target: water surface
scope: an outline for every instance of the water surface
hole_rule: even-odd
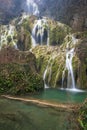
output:
[[[45,89],[44,91],[39,93],[35,95],[30,96],[28,97],[32,97],[38,99],[47,100],[52,102],[65,103],[82,103],[87,97],[87,92],[80,92],[70,91],[55,89]]]
[[[76,120],[76,113],[74,113],[71,111],[65,111],[60,109],[60,111],[58,108],[44,107],[32,104],[33,103],[29,103],[17,101],[7,99],[0,97],[0,130],[78,130],[78,124]],[[48,89],[41,93],[39,93],[37,94],[30,97],[31,96],[26,96],[29,98],[34,98],[42,100],[45,100],[53,102],[62,103],[79,103],[83,102],[86,97],[87,97],[87,93],[81,93],[73,92],[63,91],[56,89]]]
[[[0,130],[76,130],[77,126],[76,122],[73,121],[74,117],[75,116],[71,113],[73,112],[68,112],[60,111],[56,108],[44,107],[42,107],[28,103],[22,102],[17,101],[9,100],[3,98],[1,99],[0,100]]]

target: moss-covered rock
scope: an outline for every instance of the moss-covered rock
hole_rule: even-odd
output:
[[[42,78],[38,73],[36,66],[36,60],[34,55],[30,52],[21,52],[17,50],[15,50],[12,48],[5,48],[7,49],[2,49],[2,51],[0,51],[0,62],[1,60],[0,67],[0,93],[18,94],[23,94],[28,93],[35,92],[39,91],[43,89],[43,82]]]
[[[19,22],[18,18],[16,21],[15,19],[15,24],[17,31],[17,36],[18,42],[17,43],[18,49],[23,50],[21,51],[26,51],[30,49],[32,47],[31,34],[31,33],[32,28],[31,30],[32,26],[31,18],[28,16],[27,15],[25,19],[21,18]]]
[[[49,25],[48,23],[50,32],[49,35],[50,45],[61,45],[63,43],[64,39],[66,36],[67,35],[71,32],[71,28],[68,26],[57,21],[53,21],[49,19],[48,20]]]
[[[48,46],[50,47],[44,46],[38,46],[36,47],[32,50],[36,57],[37,67],[40,74],[40,75],[44,76],[43,75],[46,69],[47,69],[45,80],[46,84],[50,86],[51,87],[61,87],[62,85],[62,78],[64,69],[66,65],[66,53],[67,49],[69,50],[73,48],[74,48],[74,56],[72,61],[73,71],[74,74],[76,87],[80,89],[87,89],[87,81],[86,83],[87,75],[87,71],[86,73],[87,65],[87,51],[86,42],[83,42],[82,37],[77,37],[77,35],[75,34],[70,34],[68,35],[67,35],[63,42],[63,44],[59,46]],[[65,74],[63,87],[67,88],[67,83],[68,71],[69,70],[65,69]],[[80,53],[81,51],[81,55]]]
[[[47,84],[52,87],[58,87],[62,86],[62,79],[63,73],[66,63],[66,52],[71,49],[74,48],[75,48],[74,56],[73,59],[72,63],[75,80],[76,86],[79,88],[83,89],[87,89],[87,81],[86,83],[87,75],[87,31],[81,32],[79,32],[72,34],[72,29],[64,24],[57,22],[59,21],[54,21],[48,18],[46,18],[48,27],[45,27],[45,29],[49,29],[49,45],[51,46],[36,46],[36,47],[31,49],[35,56],[36,56],[36,60],[34,57],[33,61],[34,59],[35,61],[34,65],[33,62],[30,62],[28,61],[31,61],[32,55],[30,58],[30,52],[29,54],[29,58],[27,52],[32,46],[31,33],[34,26],[35,22],[38,18],[34,16],[25,16],[27,15],[19,17],[10,22],[15,27],[14,30],[14,34],[13,39],[16,44],[17,42],[18,49],[22,51],[17,52],[19,51],[17,50],[10,50],[10,55],[7,49],[5,54],[3,50],[4,49],[6,48],[6,45],[12,47],[12,39],[10,35],[8,35],[7,40],[7,44],[5,40],[2,47],[1,56],[1,62],[3,65],[3,60],[6,65],[8,60],[10,64],[10,61],[14,62],[14,60],[16,64],[20,64],[22,61],[22,65],[23,64],[29,63],[32,66],[36,65],[36,69],[35,67],[30,67],[32,68],[30,69],[35,68],[33,72],[35,71],[36,72],[37,70],[42,79],[44,74],[44,73],[47,68],[47,70],[45,79],[46,84]],[[69,71],[65,70],[64,87],[68,86],[67,85],[67,78],[68,72]],[[0,28],[3,28],[1,32],[1,34],[3,33],[7,34],[7,32],[5,31],[5,27],[7,30],[8,26],[0,26]],[[14,53],[16,55],[13,55],[13,51]]]
[[[43,46],[38,46],[36,47],[32,50],[33,52],[36,56],[37,68],[40,74],[41,75],[43,76],[46,69],[48,66],[46,77],[46,82],[50,87],[54,87],[54,88],[59,86],[60,88],[62,79],[62,73],[65,66],[65,59],[64,52],[60,51],[60,48],[56,46],[57,47],[49,46],[51,47]]]
[[[1,38],[1,43],[0,47],[3,48],[6,46],[14,46],[14,44],[16,45],[18,49],[22,51],[26,51],[30,49],[32,47],[31,34],[34,22],[36,18],[37,17],[31,16],[33,17],[30,17],[26,15],[24,17],[24,15],[22,16],[12,20],[9,25],[2,25],[0,26],[1,34],[0,32]]]
[[[78,73],[78,85],[83,89],[87,89],[87,40],[85,39],[86,40],[82,40],[76,47],[76,54],[79,60]]]
[[[42,89],[43,83],[43,82],[40,76],[36,73],[32,73],[30,70],[29,65],[12,64],[7,64],[3,65],[3,63],[0,67],[0,92],[8,93],[13,94],[21,94],[33,92],[40,91]]]

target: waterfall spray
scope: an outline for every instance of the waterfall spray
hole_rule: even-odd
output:
[[[67,82],[67,88],[76,89],[75,82],[74,74],[73,69],[72,62],[74,55],[74,48],[73,46],[70,50],[69,47],[70,42],[67,43],[66,57],[66,63],[65,67],[63,71],[62,78],[62,90],[64,87],[64,81],[66,69],[68,71]],[[77,42],[77,38],[76,40],[74,36],[72,36],[72,43],[74,46]]]
[[[3,28],[1,30],[0,45],[0,49],[4,46],[5,46],[9,45],[15,47],[13,48],[18,49],[17,46],[16,41],[14,39],[15,31],[15,27],[14,26],[10,24],[9,26],[5,26],[7,25],[3,26]],[[10,40],[11,41],[8,40],[9,38]]]
[[[32,31],[32,37],[31,35],[32,41],[32,46],[35,47],[37,45],[45,45],[43,44],[48,45],[49,45],[49,29],[48,24],[46,18],[42,18],[42,19],[37,20],[36,19],[35,24]]]
[[[65,67],[63,71],[62,78],[62,88],[60,89],[64,90],[63,89],[67,90],[72,91],[79,92],[83,92],[85,91],[76,88],[75,79],[73,69],[72,62],[74,55],[74,49],[75,51],[74,45],[77,43],[78,43],[78,39],[76,39],[72,34],[72,41],[67,43],[66,57],[66,63]],[[64,87],[64,82],[66,69],[68,71],[67,82],[67,88],[66,89]],[[72,43],[71,47],[72,45],[73,47],[70,48],[69,45]]]
[[[46,77],[49,70],[52,69],[51,57],[48,61],[48,63],[44,72],[43,77],[44,83],[44,87],[45,89],[50,87],[46,84]],[[53,71],[49,71],[51,72]],[[50,74],[51,77],[51,73]],[[51,79],[51,78],[50,77],[50,79]]]
[[[38,5],[33,1],[35,0],[26,0],[27,12],[28,14],[32,15],[39,16],[39,12]]]
[[[66,68],[68,71],[67,85],[67,89],[68,88],[71,86],[72,89],[75,89],[75,82],[73,70],[72,64],[72,60],[74,55],[74,48],[73,48],[69,51],[67,51],[66,56]]]
[[[48,45],[49,45],[49,31],[48,26],[47,19],[43,17],[44,18],[41,18],[35,21],[34,27],[33,27],[31,36],[32,42],[32,47],[35,47],[37,45],[45,45],[43,44]],[[34,0],[26,0],[27,12],[28,15],[34,15],[39,17],[40,11],[39,13],[39,8],[37,4]]]

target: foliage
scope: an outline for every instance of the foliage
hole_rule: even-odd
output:
[[[33,73],[30,69],[29,66],[27,67],[23,65],[15,64],[4,64],[6,65],[1,65],[0,70],[0,93],[4,93],[17,94],[21,94],[33,92],[39,91],[43,89],[43,82],[41,77],[37,73]],[[27,70],[25,69],[28,68]]]
[[[60,24],[61,23],[57,23],[56,25],[56,23],[50,26],[50,45],[61,45],[63,43],[64,39],[69,32],[70,32],[70,28],[68,26]]]
[[[80,109],[78,121],[79,121],[81,127],[85,130],[87,130],[87,98],[83,105]]]

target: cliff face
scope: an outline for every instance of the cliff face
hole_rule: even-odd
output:
[[[43,82],[42,78],[38,73],[36,66],[36,59],[34,55],[30,52],[29,51],[25,52],[19,51],[20,50],[16,50],[13,48],[8,47],[3,49],[0,52],[0,93],[18,94],[32,93],[33,92],[39,91],[43,89]]]
[[[9,22],[12,18],[19,15],[21,11],[21,5],[23,0],[0,0],[0,23],[3,24],[1,23],[5,24]]]
[[[75,0],[51,0],[47,1],[49,0],[44,0],[40,5],[41,9],[40,7],[41,11],[41,15],[46,15],[50,17],[53,17],[53,19],[59,20],[59,21],[69,25],[75,30],[82,30],[87,28],[87,0],[77,0],[79,1]]]
[[[77,31],[78,30],[86,30],[87,26],[87,0],[77,0],[79,1],[75,0],[48,0],[50,1],[46,0],[38,0],[36,1],[39,7],[40,13],[40,15],[50,17],[56,20],[58,20],[63,23],[70,25],[73,29],[73,30]],[[20,14],[21,11],[25,9],[25,4],[26,4],[25,2],[27,1],[23,0],[0,0],[0,14],[1,20],[0,18],[0,23],[3,22],[8,22],[10,18],[11,18]]]

